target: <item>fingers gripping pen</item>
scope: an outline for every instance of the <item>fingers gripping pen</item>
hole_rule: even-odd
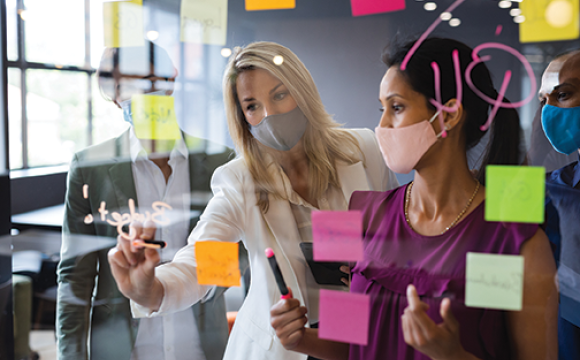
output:
[[[266,257],[267,257],[271,268],[273,272],[278,286],[281,293],[281,299],[287,299],[292,297],[286,285],[279,267],[277,262],[273,250],[270,248],[265,249]]]

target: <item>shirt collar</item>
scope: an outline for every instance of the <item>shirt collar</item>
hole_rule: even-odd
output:
[[[573,170],[574,172],[573,178],[573,182],[572,187],[576,187],[580,181],[580,163],[578,162],[576,162],[576,163]]]
[[[148,153],[143,147],[136,135],[132,126],[130,129],[130,154],[132,162],[135,162],[139,159],[143,160],[148,158]],[[189,152],[185,143],[182,136],[175,143],[174,147],[170,154],[170,160],[177,156],[181,156],[186,159],[188,159]]]
[[[316,208],[300,196],[292,187],[291,183],[289,179],[283,170],[282,167],[278,166],[280,176],[283,184],[284,190],[284,195],[288,200],[292,204],[309,208],[316,209]]]

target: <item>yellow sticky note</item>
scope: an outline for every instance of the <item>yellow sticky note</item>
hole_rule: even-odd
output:
[[[181,132],[176,117],[174,109],[174,98],[170,96],[154,95],[134,95],[131,100],[131,107],[133,124],[136,136],[140,139],[163,140],[178,140],[181,136]]]
[[[142,0],[130,0],[132,1],[114,2],[107,2],[103,3],[104,37],[105,46],[110,47],[119,47],[144,46],[143,25],[143,11]]]
[[[517,255],[502,255],[467,252],[465,302],[466,306],[473,307],[518,311],[522,309],[523,295],[524,257]]]
[[[538,42],[576,39],[580,36],[579,24],[579,13],[580,11],[579,0],[524,0],[518,4],[522,12],[523,20],[519,25],[520,33],[520,42]]]
[[[226,287],[235,286],[240,286],[240,275],[238,253],[238,243],[230,243],[215,241],[200,241],[195,243],[195,253],[197,264],[197,269],[198,283],[205,285],[214,285]]]
[[[485,221],[519,222],[524,223],[544,223],[544,217],[545,185],[545,168],[541,167],[515,166],[494,166],[486,166],[486,186]]]
[[[205,44],[222,45],[226,45],[227,25],[228,0],[182,0],[181,7],[181,42],[188,42]]]
[[[247,11],[264,10],[289,9],[293,9],[296,7],[295,0],[245,0],[245,7]]]

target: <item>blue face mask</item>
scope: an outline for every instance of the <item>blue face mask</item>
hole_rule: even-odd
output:
[[[549,105],[545,105],[542,110],[542,126],[546,136],[556,151],[564,154],[569,155],[580,148],[580,107],[565,108],[561,108]]]

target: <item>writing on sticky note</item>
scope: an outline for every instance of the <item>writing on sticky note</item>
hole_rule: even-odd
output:
[[[227,24],[228,0],[182,0],[181,7],[181,41],[186,42],[203,44],[226,45]]]
[[[170,96],[156,95],[134,95],[131,100],[133,126],[135,131],[136,136],[140,139],[163,140],[176,140],[180,138],[181,134],[174,110],[174,98]]]
[[[321,289],[319,299],[319,329],[318,334],[319,338],[348,343],[363,345],[368,345],[369,320],[370,314],[370,297],[369,295],[330,290]]]
[[[517,255],[502,255],[467,252],[465,300],[466,306],[473,307],[518,311],[522,309],[523,295],[524,257]]]
[[[485,221],[517,222],[526,223],[542,223],[544,219],[545,177],[545,170],[543,167],[509,166],[490,165],[486,167],[486,186]]]
[[[361,16],[382,13],[397,11],[405,9],[405,0],[351,0],[352,16]]]
[[[246,0],[245,5],[246,11],[265,10],[288,9],[293,9],[296,7],[295,0]]]
[[[240,276],[238,252],[238,243],[230,243],[215,241],[200,241],[195,243],[195,253],[197,264],[197,271],[198,283],[204,285],[213,285],[226,287],[235,286],[240,286]]]
[[[103,2],[103,16],[104,44],[108,47],[121,47],[144,46],[143,25],[143,11],[142,0],[133,0],[129,1]]]
[[[313,243],[313,256],[315,261],[358,261],[363,260],[362,227],[362,215],[360,211],[316,211],[311,213],[312,221]]]
[[[520,43],[577,39],[580,34],[579,23],[579,13],[580,11],[579,0],[526,0],[519,3],[520,8],[524,21],[519,24],[520,34]]]

